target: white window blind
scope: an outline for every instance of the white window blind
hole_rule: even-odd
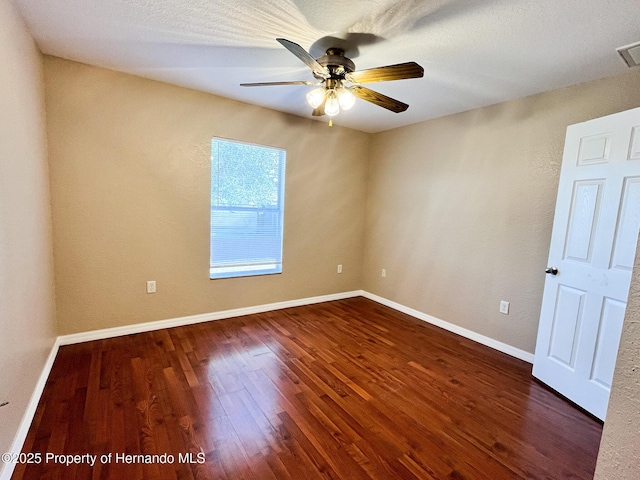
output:
[[[210,278],[222,278],[281,273],[282,268],[283,219],[284,209],[284,185],[286,152],[280,149],[215,138],[212,141],[210,260]]]

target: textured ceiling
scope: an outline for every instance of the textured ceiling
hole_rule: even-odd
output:
[[[331,43],[326,37],[341,38],[358,70],[414,60],[425,68],[424,78],[366,85],[373,89],[411,105],[406,112],[396,114],[358,99],[354,109],[334,117],[334,123],[372,133],[628,71],[615,48],[640,41],[640,0],[395,0],[261,0],[15,0],[42,52],[187,87],[309,118],[312,110],[304,102],[309,86],[239,87],[242,82],[314,80],[309,69],[274,39],[281,36],[297,43],[318,58]]]

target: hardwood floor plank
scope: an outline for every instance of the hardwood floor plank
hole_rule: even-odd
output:
[[[311,438],[301,431],[298,424],[289,416],[289,412],[285,410],[278,415],[282,422],[282,428],[294,439],[296,443],[303,452],[305,457],[309,458],[315,469],[319,473],[321,478],[326,479],[339,479],[341,478],[328,462],[329,460],[328,456],[317,449],[318,443],[317,439]]]
[[[217,480],[239,479],[254,480],[416,480],[589,479],[593,477],[602,425],[531,378],[531,365],[363,298],[335,301],[61,347],[40,400],[22,451],[69,455],[111,455],[110,460],[91,466],[86,462],[26,464],[16,466],[12,479]],[[163,454],[173,461],[159,461]]]

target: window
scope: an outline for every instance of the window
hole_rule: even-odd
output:
[[[282,256],[284,187],[286,151],[279,149],[214,138],[212,142],[210,262],[210,279],[282,273]]]

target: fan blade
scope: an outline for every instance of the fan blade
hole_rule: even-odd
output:
[[[286,39],[282,38],[277,38],[276,40],[287,49],[301,60],[308,66],[312,69],[314,73],[323,78],[329,78],[329,73],[326,68],[321,65],[305,50],[299,45]]]
[[[397,113],[405,111],[409,106],[409,105],[364,87],[355,85],[348,89],[357,97]]]
[[[364,70],[351,72],[345,75],[346,79],[356,84],[398,80],[423,77],[425,71],[421,66],[414,62],[405,63],[380,67]]]
[[[285,81],[283,82],[268,82],[248,83],[244,83],[239,85],[245,87],[264,86],[268,86],[291,85],[322,85],[322,82],[300,81]]]

